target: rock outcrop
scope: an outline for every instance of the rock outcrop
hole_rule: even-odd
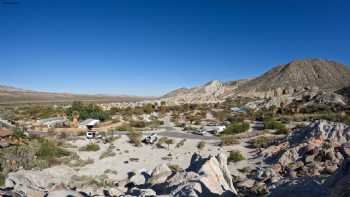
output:
[[[225,154],[220,154],[215,157],[203,158],[197,154],[194,154],[191,159],[191,163],[187,170],[182,172],[177,173],[165,182],[167,188],[173,196],[178,197],[193,196],[197,197],[212,196],[230,196],[237,195],[237,192],[233,185],[231,176],[228,170],[227,165],[227,158]]]
[[[295,173],[301,175],[316,176],[322,174],[332,174],[340,165],[344,158],[341,147],[343,145],[350,141],[350,128],[347,124],[331,122],[323,120],[319,120],[312,123],[307,127],[295,130],[287,139],[287,143],[278,144],[278,145],[270,147],[263,152],[269,152],[269,150],[276,152],[275,147],[283,148],[276,153],[267,158],[266,160],[273,164],[282,166],[281,167],[280,173],[285,176],[291,175]]]
[[[227,166],[227,155],[221,154],[204,158],[195,153],[192,157],[189,167],[184,171],[173,173],[165,163],[156,167],[151,174],[138,173],[134,172],[129,178],[128,183],[110,185],[106,188],[102,186],[94,189],[86,185],[82,185],[78,183],[72,186],[72,182],[76,173],[70,167],[55,167],[46,169],[41,171],[36,170],[20,170],[9,174],[6,180],[6,184],[7,190],[0,190],[0,194],[15,194],[18,196],[26,196],[30,194],[42,196],[60,196],[69,195],[80,196],[84,194],[103,196],[119,196],[119,195],[148,197],[160,195],[171,195],[175,197],[186,197],[190,196],[197,197],[206,197],[233,196],[237,195],[232,179]]]

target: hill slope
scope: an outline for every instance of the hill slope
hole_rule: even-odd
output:
[[[278,66],[272,69],[261,76],[249,81],[240,87],[237,93],[249,96],[267,97],[278,96],[285,94],[290,94],[306,89],[317,89],[327,91],[334,91],[349,86],[350,82],[350,71],[344,64],[340,64],[333,61],[328,61],[316,59],[309,59],[311,60],[293,61],[285,65]]]
[[[350,71],[346,65],[331,61],[316,59],[303,60],[293,61],[287,64],[275,67],[258,77],[251,79],[232,81],[224,83],[217,81],[213,81],[201,86],[188,89],[178,89],[167,94],[162,98],[170,103],[193,103],[216,102],[221,101],[226,98],[238,96],[255,97],[267,98],[268,97],[277,97],[283,95],[294,95],[304,91],[316,91],[320,90],[328,92],[332,92],[350,86]]]

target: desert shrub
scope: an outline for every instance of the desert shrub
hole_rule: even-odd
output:
[[[140,128],[142,128],[146,127],[146,123],[143,121],[131,121],[130,124],[131,127]]]
[[[283,127],[274,132],[274,134],[279,135],[287,135],[289,133],[289,129],[285,127]]]
[[[342,122],[344,122],[346,124],[350,125],[350,115],[346,115],[342,118]]]
[[[206,147],[206,142],[205,141],[201,141],[197,144],[197,148],[200,150],[204,149],[205,145]]]
[[[274,140],[274,138],[272,137],[260,136],[256,138],[249,141],[250,144],[255,148],[266,148],[270,146]]]
[[[79,151],[91,151],[95,152],[99,150],[100,150],[100,148],[98,144],[92,143],[90,143],[86,145],[80,148],[79,147]]]
[[[240,161],[245,160],[245,158],[240,151],[236,150],[238,151],[231,151],[228,158],[228,162],[236,162]]]
[[[117,131],[127,131],[131,130],[131,129],[130,125],[124,123],[124,124],[121,125],[117,127],[116,128]]]
[[[216,111],[218,112],[213,111],[211,112],[214,117],[218,120],[222,122],[223,121],[227,120],[230,116],[230,112],[226,111]]]
[[[142,134],[140,132],[134,131],[129,131],[128,135],[129,139],[129,141],[130,143],[135,145],[136,146],[140,146],[142,141],[141,142],[142,138]]]
[[[287,134],[289,133],[289,129],[281,122],[274,119],[270,119],[272,118],[264,120],[264,123],[265,129],[273,129],[278,130],[274,133],[277,134]]]
[[[19,128],[15,128],[13,135],[14,137],[18,139],[23,138],[27,138],[27,137],[24,132],[23,129]]]
[[[165,143],[168,147],[168,151],[169,149],[171,144],[174,144],[174,140],[166,137],[161,137],[158,141],[156,145],[157,145],[158,148],[164,148],[163,144],[164,145]]]
[[[170,149],[170,145],[173,144],[174,144],[174,140],[169,138],[165,140],[165,145],[166,143],[168,147],[168,151]]]
[[[70,152],[57,146],[55,142],[50,140],[43,140],[41,143],[40,147],[36,155],[39,159],[48,160],[55,158],[66,156],[70,156]]]
[[[116,154],[113,150],[115,147],[112,145],[111,145],[107,148],[108,149],[103,152],[102,153],[99,158],[100,159],[104,159],[104,158],[116,156]]]
[[[66,164],[70,167],[83,167],[87,165],[95,163],[94,162],[94,160],[90,158],[86,159],[88,160],[83,160],[79,158],[80,159],[73,160]]]
[[[160,120],[152,120],[151,122],[147,123],[148,128],[149,127],[154,127],[152,128],[157,127],[164,124],[164,122]]]
[[[104,171],[104,174],[112,174],[116,175],[119,173],[115,170],[107,169]]]
[[[223,132],[223,134],[237,134],[245,132],[249,130],[250,126],[248,123],[242,122],[235,122],[231,124],[227,127],[226,128]]]
[[[110,137],[106,137],[104,140],[105,143],[112,143],[116,140],[120,138],[119,136],[108,136]]]
[[[72,153],[62,148],[58,147],[54,141],[38,138],[40,139],[35,139],[29,140],[24,144],[20,144],[15,146],[11,146],[6,148],[0,149],[0,161],[1,171],[3,175],[7,175],[9,172],[18,170],[21,167],[26,170],[35,169],[43,169],[51,166],[57,164],[61,164],[64,160],[68,160],[73,157]]]
[[[233,136],[229,136],[225,135],[227,136],[223,136],[219,137],[221,138],[221,145],[225,146],[238,144],[240,143],[238,139],[237,139]]]
[[[84,175],[82,176],[73,175],[69,184],[70,186],[75,187],[93,186],[100,187],[109,187],[113,186],[112,182],[110,181],[106,175],[101,175],[93,177]]]
[[[1,172],[0,175],[0,186],[4,186],[5,182],[5,177],[6,179],[5,174],[4,176]]]
[[[176,144],[176,148],[180,148],[180,147],[184,146],[184,144],[186,141],[186,139],[182,139],[181,141]]]
[[[179,172],[183,170],[179,165],[175,164],[168,164],[168,166],[173,173]]]

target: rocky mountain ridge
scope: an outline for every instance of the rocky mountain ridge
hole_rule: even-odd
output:
[[[162,100],[172,103],[178,104],[181,103],[209,103],[222,101],[226,98],[241,96],[247,97],[270,98],[277,97],[285,95],[290,96],[294,96],[306,91],[311,92],[323,91],[326,92],[334,92],[350,86],[350,71],[346,65],[332,61],[316,59],[309,59],[305,60],[296,60],[284,65],[277,66],[260,76],[252,79],[241,80],[226,82],[222,82],[215,80],[204,85],[188,89],[184,88],[178,89],[167,94],[162,97]]]

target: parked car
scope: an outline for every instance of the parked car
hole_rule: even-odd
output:
[[[86,133],[86,138],[89,139],[101,139],[102,137],[102,135],[97,133],[96,131],[89,131],[87,132]]]
[[[150,135],[146,136],[143,140],[144,143],[149,144],[154,144],[158,139],[158,134],[154,133],[153,133]]]

